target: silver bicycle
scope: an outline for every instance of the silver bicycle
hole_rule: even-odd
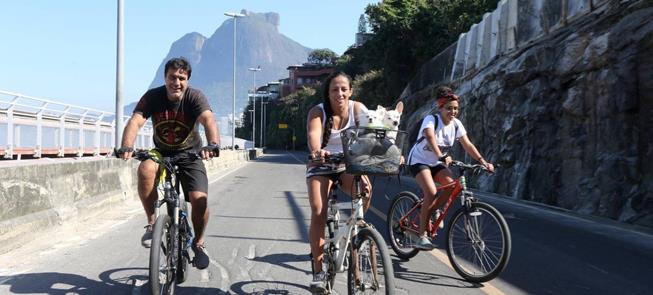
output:
[[[335,188],[340,184],[334,183],[329,193],[324,252],[324,264],[327,275],[326,294],[330,294],[334,288],[336,274],[348,271],[347,283],[348,287],[348,294],[394,294],[394,274],[392,264],[385,241],[379,232],[370,224],[364,223],[363,199],[370,197],[362,190],[362,175],[354,175],[354,190],[351,195],[351,214],[347,220],[341,220],[340,210],[337,203],[337,193]],[[337,164],[343,160],[342,153],[326,157],[325,162]]]

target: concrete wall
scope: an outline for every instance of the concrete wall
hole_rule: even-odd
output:
[[[139,162],[135,160],[126,161],[110,158],[83,158],[79,159],[44,159],[29,161],[14,161],[0,162],[0,239],[0,253],[5,253],[13,247],[29,240],[30,236],[43,229],[90,216],[116,203],[131,200],[138,200],[136,185],[136,170]],[[222,150],[220,158],[204,162],[210,178],[224,170],[244,164],[252,155],[246,150],[234,151]],[[255,154],[259,156],[263,153],[259,148]]]
[[[470,27],[469,31],[460,35],[458,41],[439,54],[423,66],[416,78],[408,86],[401,95],[402,99],[413,96],[417,91],[430,92],[423,91],[425,83],[436,85],[444,84],[477,72],[497,58],[528,46],[540,38],[567,26],[571,22],[591,13],[599,13],[611,1],[607,0],[501,0],[494,12],[484,14],[481,22]]]

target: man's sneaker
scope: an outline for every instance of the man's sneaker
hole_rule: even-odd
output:
[[[420,235],[418,242],[416,243],[415,248],[421,250],[433,250],[435,247],[431,242],[427,236],[423,235],[421,237]]]
[[[193,244],[192,248],[194,255],[193,263],[197,269],[204,269],[208,267],[210,260],[208,256],[207,251],[204,245]]]
[[[151,247],[152,239],[152,225],[149,225],[149,224],[144,227],[145,228],[145,232],[141,238],[141,242],[142,246],[146,248],[150,248]]]
[[[326,294],[326,273],[322,271],[313,275],[313,279],[310,284],[310,289],[313,294]]]

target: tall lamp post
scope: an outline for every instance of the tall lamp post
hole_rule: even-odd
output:
[[[261,136],[261,147],[264,147],[265,145],[264,141],[264,137],[263,137],[265,132],[264,127],[265,122],[266,118],[265,110],[268,103],[267,101],[265,102],[261,101],[262,107],[262,118],[261,131],[262,129]]]
[[[231,146],[233,151],[235,148],[235,118],[236,86],[236,23],[238,17],[243,17],[246,15],[231,12],[227,12],[223,14],[233,18],[233,88],[232,111],[232,131],[231,129],[232,135],[232,142]]]
[[[124,0],[118,0],[117,7],[118,8],[117,15],[118,15],[117,22],[117,48],[116,71],[116,112],[115,123],[116,121],[115,130],[115,147],[121,147],[122,133],[124,128],[123,113],[123,72],[124,58],[123,60],[124,52],[124,12]]]
[[[258,68],[248,68],[248,70],[253,72],[254,76],[254,80],[253,95],[252,97],[253,101],[253,107],[254,113],[252,117],[252,137],[253,145],[254,149],[256,147],[255,142],[255,123],[256,99],[256,93],[257,95],[256,86],[256,73],[261,70],[260,66],[256,67]]]

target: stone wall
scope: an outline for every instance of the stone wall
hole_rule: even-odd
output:
[[[460,78],[450,81],[462,97],[462,119],[472,140],[488,159],[501,165],[498,173],[492,177],[482,176],[476,182],[480,188],[520,199],[530,200],[653,228],[653,4],[649,1],[609,1],[602,10],[576,18],[557,30],[529,43],[524,43],[516,50],[496,58],[483,68],[473,69]],[[409,126],[435,105],[428,97],[429,90],[443,83],[439,80],[420,77],[423,88],[406,89],[403,96],[414,116],[405,119]]]
[[[28,241],[30,236],[44,229],[96,214],[114,204],[131,200],[138,200],[136,172],[139,162],[135,160],[125,161],[113,158],[45,159],[29,161],[1,161],[0,180],[0,253],[4,253],[24,241]],[[260,156],[262,152],[259,148],[255,155],[242,150],[236,151],[223,150],[220,157],[205,162],[209,177],[244,163],[252,156]]]

